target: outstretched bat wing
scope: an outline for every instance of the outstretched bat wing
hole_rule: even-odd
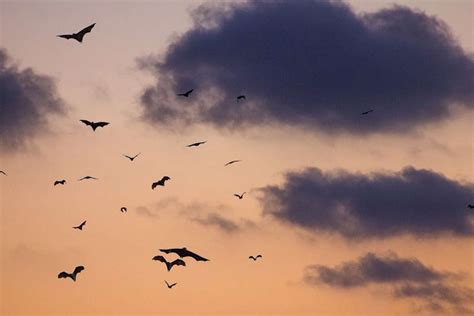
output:
[[[73,274],[77,274],[84,270],[85,269],[84,266],[78,266],[74,269]]]
[[[80,35],[79,34],[83,36],[87,33],[91,32],[91,31],[95,25],[97,23],[94,23],[90,25],[83,29],[76,34]]]
[[[62,272],[58,274],[58,278],[66,278],[71,276],[66,272]]]
[[[94,124],[98,127],[103,127],[109,125],[109,123],[107,122],[98,122]]]
[[[74,38],[74,36],[70,34],[64,34],[62,35],[57,35],[57,37],[68,39]]]
[[[191,257],[197,261],[209,261],[209,260],[201,256],[186,249],[182,250],[181,249],[179,253],[178,251],[178,255],[180,255],[182,257],[187,257],[187,256]]]
[[[157,256],[159,255],[155,256],[151,259],[154,260],[159,261],[165,263],[167,263],[167,260],[162,256]]]
[[[185,262],[181,259],[177,259],[171,262],[171,266],[177,265],[178,266],[186,266]]]
[[[94,123],[87,120],[81,119],[80,121],[84,123],[84,124],[88,126],[92,126],[93,124]]]

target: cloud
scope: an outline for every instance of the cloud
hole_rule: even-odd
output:
[[[373,253],[368,253],[355,261],[345,262],[335,267],[329,267],[321,265],[313,265],[306,268],[304,280],[309,285],[318,285],[323,284],[333,287],[344,289],[349,289],[359,287],[366,287],[370,285],[385,285],[391,287],[393,298],[411,298],[421,302],[432,311],[446,311],[448,306],[458,312],[469,312],[468,306],[474,297],[474,290],[459,285],[455,282],[460,279],[460,275],[447,272],[441,272],[425,265],[415,258],[401,258],[392,252],[386,256],[379,256]]]
[[[65,106],[63,101],[58,95],[55,83],[49,76],[37,74],[35,71],[29,68],[22,70],[12,63],[10,58],[4,49],[0,48],[0,149],[7,151],[13,151],[21,148],[30,143],[32,139],[39,134],[48,130],[48,117],[52,114],[59,115],[65,113]]]
[[[396,6],[373,13],[356,15],[348,5],[338,1],[254,1],[239,4],[203,5],[192,13],[194,24],[192,28],[174,41],[160,58],[149,56],[138,60],[140,68],[151,72],[156,78],[155,84],[146,88],[141,96],[144,120],[150,123],[182,126],[192,123],[207,123],[217,127],[238,128],[245,126],[259,126],[263,123],[287,124],[317,131],[362,133],[383,132],[403,132],[425,123],[440,121],[449,117],[450,105],[458,104],[473,108],[474,102],[474,61],[456,42],[447,25],[438,18],[401,6]],[[178,98],[175,94],[195,87],[191,98]],[[238,94],[248,95],[246,102],[235,102]],[[360,116],[359,112],[375,109],[369,116]]]
[[[218,228],[224,231],[225,232],[231,233],[236,232],[241,228],[238,224],[233,221],[222,216],[217,213],[209,213],[205,215],[207,216],[202,217],[198,217],[190,218],[194,221],[202,225],[207,226],[213,226]]]
[[[309,168],[299,172],[286,173],[285,182],[282,186],[269,185],[260,189],[261,195],[260,199],[264,214],[270,215],[284,222],[298,226],[314,232],[322,232],[337,233],[347,238],[376,238],[390,237],[402,234],[431,237],[444,233],[460,236],[474,236],[473,214],[467,211],[465,205],[474,197],[474,185],[469,183],[461,183],[447,178],[441,174],[428,170],[407,167],[399,172],[391,173],[374,172],[369,174],[353,173],[344,170],[324,172],[316,168]]]

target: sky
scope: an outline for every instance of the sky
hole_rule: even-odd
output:
[[[474,68],[473,1],[378,0],[265,2],[138,1],[0,1],[0,6],[0,171],[1,233],[0,314],[6,315],[474,315],[474,211],[466,206],[474,203],[473,148]],[[153,257],[160,254],[173,261],[177,255],[160,253],[160,249],[185,247],[211,260],[203,263],[185,257],[186,267],[176,266],[170,271]],[[93,23],[97,23],[81,43],[55,36],[78,31]],[[86,267],[74,281],[57,277],[61,271],[71,272],[79,265]],[[110,122],[94,132],[79,120]],[[151,184],[166,175],[172,179],[152,191]],[[193,89],[188,99],[175,95]],[[86,220],[83,231],[71,228]],[[133,162],[123,156],[141,153]],[[207,141],[199,147],[185,147],[199,141]],[[258,254],[263,256],[255,262],[247,257]],[[168,290],[164,280],[178,284]],[[99,179],[76,181],[88,175]],[[241,162],[224,167],[231,159]],[[66,185],[52,185],[63,178]],[[233,195],[247,192],[241,200]],[[237,102],[238,94],[247,98]]]

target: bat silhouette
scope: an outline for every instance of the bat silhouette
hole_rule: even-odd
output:
[[[374,112],[374,110],[372,109],[361,113],[361,115],[366,115],[372,112]]]
[[[66,182],[66,180],[62,179],[64,180],[57,180],[54,182],[54,186],[58,185],[59,184],[64,185]]]
[[[236,194],[233,195],[239,198],[240,199],[242,199],[244,195],[246,192],[244,192],[240,195]]]
[[[192,89],[184,93],[177,94],[177,96],[189,97],[189,96],[193,91],[195,89]]]
[[[229,162],[224,165],[225,166],[226,166],[242,161],[240,160],[233,160]]]
[[[237,101],[242,100],[246,100],[246,96],[244,95],[240,95],[237,97]]]
[[[76,278],[77,274],[84,270],[84,267],[82,266],[77,266],[72,273],[63,272],[59,273],[58,278],[70,278],[74,281],[76,281]]]
[[[131,160],[129,161],[132,161],[142,153],[139,153],[135,155],[136,156],[131,157],[127,155],[123,154],[123,156],[129,159]]]
[[[258,258],[262,258],[262,256],[260,255],[256,255],[258,256],[253,257],[255,256],[249,256],[249,259],[253,259],[255,262]]]
[[[72,228],[74,229],[78,229],[82,231],[83,228],[86,223],[86,221],[83,221],[81,224],[75,227]]]
[[[187,145],[186,147],[196,147],[206,143],[208,141],[200,141],[202,142],[198,142]]]
[[[95,23],[94,23],[83,29],[77,33],[60,35],[57,35],[57,37],[64,38],[68,40],[70,39],[74,39],[81,43],[85,35],[86,34],[90,32],[95,25]]]
[[[474,209],[474,205],[468,204],[468,208],[473,209]]]
[[[79,181],[91,179],[93,180],[97,180],[99,179],[91,176],[86,176],[77,180]]]
[[[7,175],[4,171],[0,170],[0,173],[5,175],[6,176]]]
[[[182,258],[187,257],[191,257],[197,261],[209,261],[209,260],[197,254],[190,251],[185,248],[172,248],[170,249],[160,249],[160,251],[165,253],[167,254],[171,253],[175,253],[180,257]]]
[[[98,127],[103,127],[110,124],[111,123],[105,122],[94,122],[82,119],[80,121],[84,123],[85,125],[90,126],[93,130],[94,132],[97,128]]]
[[[127,208],[125,207],[121,207],[120,211],[123,213],[123,212],[127,212]]]
[[[171,262],[169,262],[162,256],[157,255],[152,258],[152,260],[159,261],[165,263],[168,271],[172,270],[171,269],[174,265],[181,266],[186,266],[185,262],[182,260],[181,259],[177,259]]]
[[[164,176],[162,179],[156,182],[152,183],[152,190],[154,190],[158,185],[163,186],[165,186],[165,181],[170,180],[171,178],[167,176]]]
[[[165,279],[165,282],[168,288],[170,289],[176,285],[178,284],[176,283],[174,283],[170,285]]]

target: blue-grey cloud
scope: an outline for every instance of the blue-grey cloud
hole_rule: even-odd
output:
[[[285,182],[282,186],[271,185],[261,188],[261,201],[264,214],[269,214],[282,221],[316,232],[324,232],[337,233],[348,238],[373,238],[390,237],[402,234],[410,234],[419,236],[434,237],[444,233],[460,236],[474,236],[473,213],[468,211],[465,205],[474,197],[474,185],[469,183],[460,183],[433,171],[407,167],[399,172],[391,173],[374,172],[369,174],[353,173],[341,170],[330,172],[324,172],[316,168],[309,168],[299,172],[286,173]]]
[[[12,151],[18,149],[27,144],[38,134],[48,129],[48,117],[52,114],[63,114],[65,111],[65,106],[63,101],[58,95],[55,83],[49,76],[37,74],[36,72],[29,68],[21,70],[15,65],[11,61],[5,50],[0,48],[0,149],[7,151]]]
[[[160,58],[149,57],[140,60],[140,66],[156,75],[156,83],[146,88],[141,96],[144,119],[153,124],[174,124],[205,123],[220,127],[234,128],[265,123],[287,124],[315,130],[362,133],[391,131],[395,132],[406,131],[424,123],[439,121],[449,117],[451,103],[473,108],[474,102],[474,61],[457,43],[446,24],[438,18],[401,6],[396,6],[373,13],[358,15],[347,5],[339,1],[304,1],[253,1],[242,4],[205,5],[191,13],[195,23],[192,28],[174,41]],[[190,98],[178,98],[175,93],[196,88]],[[237,103],[235,97],[240,94],[248,95],[246,101]],[[366,109],[376,109],[370,116],[359,116]]]

